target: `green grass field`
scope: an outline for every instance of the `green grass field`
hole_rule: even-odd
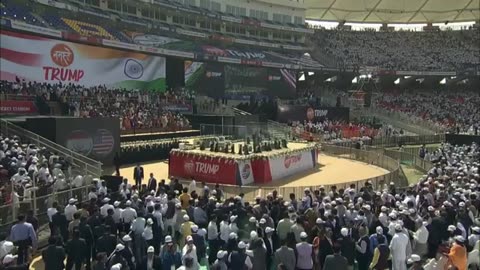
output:
[[[402,169],[408,181],[408,184],[414,184],[418,183],[418,180],[425,174],[423,173],[412,166],[411,165],[401,164]]]

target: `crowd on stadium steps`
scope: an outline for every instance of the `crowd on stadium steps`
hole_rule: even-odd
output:
[[[165,106],[180,105],[178,104],[191,106],[192,95],[188,92],[180,91],[162,92],[130,90],[114,88],[113,89],[102,86],[87,87],[71,84],[51,84],[31,82],[26,82],[18,79],[14,82],[2,81],[2,92],[4,95],[41,96],[44,101],[59,101],[63,106],[63,114],[79,117],[119,117],[121,121],[121,130],[146,129],[159,129],[169,131],[188,129],[190,126],[189,120],[181,114],[172,112],[165,109]]]
[[[139,163],[133,170],[134,187],[125,178],[117,193],[107,189],[103,181],[96,179],[85,204],[71,198],[65,206],[55,202],[48,210],[51,232],[47,248],[41,252],[46,270],[79,268],[84,265],[89,269],[127,270],[134,269],[161,270],[182,269],[195,270],[206,264],[211,269],[245,269],[330,270],[335,265],[336,269],[354,269],[355,264],[358,270],[377,269],[428,269],[467,269],[467,265],[480,265],[480,220],[479,216],[480,200],[480,149],[477,145],[457,146],[442,143],[436,159],[432,160],[435,165],[419,182],[403,190],[387,183],[376,188],[368,182],[361,186],[350,185],[347,189],[338,189],[334,186],[315,190],[305,189],[302,199],[292,194],[284,198],[276,190],[251,202],[245,201],[242,193],[234,197],[226,196],[218,184],[213,189],[204,183],[197,185],[193,179],[189,186],[184,186],[174,179],[170,184],[156,180],[153,174],[146,175]],[[35,247],[37,236],[34,226],[20,214],[8,237],[0,236],[0,259],[3,269],[26,269],[29,246]],[[18,254],[11,253],[16,245]]]
[[[317,48],[333,56],[347,67],[358,66],[371,66],[396,70],[438,70],[447,71],[468,68],[480,64],[480,36],[476,30],[454,31],[419,32],[398,31],[388,32],[366,31],[322,30],[318,30],[312,38],[318,46]]]
[[[480,126],[480,95],[476,93],[461,92],[457,93],[440,93],[436,92],[426,93],[417,93],[385,94],[379,95],[375,101],[377,107],[384,108],[391,111],[403,113],[410,117],[429,121],[439,127],[446,128],[453,133],[461,133],[474,134],[478,135]]]

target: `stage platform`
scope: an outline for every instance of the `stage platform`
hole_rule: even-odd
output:
[[[122,131],[120,136],[121,142],[127,142],[138,141],[149,140],[166,139],[170,139],[186,137],[200,136],[200,130],[181,130],[183,131],[161,132],[155,132],[143,131],[135,132],[131,131],[127,133],[124,131]]]
[[[319,146],[314,143],[307,143],[289,142],[287,148],[277,149],[255,154],[244,155],[220,152],[213,152],[208,149],[204,150],[196,149],[186,150],[174,149],[170,152],[169,167],[169,176],[184,179],[193,179],[210,183],[217,183],[235,185],[264,184],[277,181],[281,179],[313,169],[319,164],[317,159]],[[243,143],[235,143],[235,153]]]

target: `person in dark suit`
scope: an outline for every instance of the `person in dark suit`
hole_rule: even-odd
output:
[[[319,248],[319,255],[318,253],[319,258],[319,262],[323,267],[326,257],[333,254],[333,245],[331,237],[332,237],[332,230],[328,227],[325,232],[325,234],[321,239],[320,237]]]
[[[92,254],[92,249],[94,242],[94,238],[93,233],[91,228],[87,222],[87,218],[83,216],[80,219],[79,229],[80,233],[80,237],[86,241],[87,247],[86,261],[86,265],[85,270],[90,270],[91,268],[91,259],[94,254]]]
[[[42,251],[42,259],[45,265],[45,269],[52,270],[61,270],[65,269],[65,263],[64,265],[65,255],[65,251],[62,246],[57,246],[57,238],[53,236],[48,239],[48,243],[49,245],[46,249]]]
[[[53,230],[50,235],[56,235],[61,237],[62,238],[62,242],[65,243],[68,239],[68,222],[63,210],[59,208],[57,213],[55,213],[52,217],[52,226]]]
[[[156,191],[157,185],[157,181],[154,177],[153,173],[150,173],[150,177],[147,184],[147,189],[149,192],[153,190],[154,191]]]
[[[70,270],[75,264],[75,270],[81,270],[82,266],[85,262],[87,257],[87,253],[88,251],[86,241],[80,237],[80,232],[78,228],[73,229],[73,239],[68,241],[66,247],[67,255],[67,259],[66,270]]]
[[[142,184],[142,180],[144,179],[144,171],[143,166],[142,168],[138,162],[137,165],[134,169],[134,173],[133,177],[135,180],[136,185],[138,189],[140,189]]]
[[[139,269],[137,270],[146,270],[148,269],[148,265],[151,265],[151,268],[154,270],[161,270],[162,268],[161,260],[160,257],[154,254],[155,250],[153,246],[149,246],[147,250],[147,255],[143,257],[143,258],[139,265]]]
[[[264,237],[262,238],[265,244],[266,250],[266,261],[267,269],[271,269],[273,261],[274,253],[276,249],[276,245],[275,244],[272,236],[273,236],[274,229],[270,227],[266,227]]]
[[[97,249],[97,253],[99,252],[103,252],[107,254],[111,254],[115,249],[117,242],[116,236],[111,234],[111,230],[110,226],[105,226],[103,235],[97,239],[96,247]]]
[[[339,244],[335,243],[333,246],[333,250],[334,254],[326,256],[325,261],[323,265],[323,270],[338,269],[348,269],[348,264],[347,259],[340,254],[341,248]]]

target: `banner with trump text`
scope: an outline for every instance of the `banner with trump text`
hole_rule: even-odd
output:
[[[72,83],[87,86],[105,85],[111,87],[130,89],[165,90],[165,58],[134,52],[86,45],[8,31],[1,31],[1,41],[0,76],[1,80],[13,81],[17,78],[32,81],[50,83]]]

